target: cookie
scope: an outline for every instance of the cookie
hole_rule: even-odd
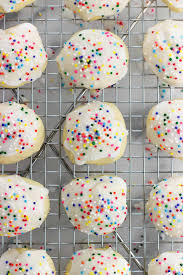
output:
[[[45,188],[39,183],[26,178],[21,177],[17,175],[13,175],[9,176],[8,175],[0,176],[0,218],[1,216],[0,225],[0,236],[4,236],[13,237],[30,231],[36,228],[39,228],[48,215],[49,209],[50,204],[48,194],[49,191]]]
[[[67,42],[57,58],[58,67],[66,85],[70,87],[81,87],[91,89],[102,89],[117,83],[120,80],[126,75],[128,68],[128,63],[129,57],[128,50],[125,44],[121,38],[110,32],[102,30],[95,30],[89,29],[87,30],[83,30],[73,35],[69,41]]]
[[[182,0],[162,0],[172,11],[179,12],[183,12],[183,4]]]
[[[125,219],[127,214],[126,195],[126,183],[120,177],[114,176],[104,175],[99,176],[80,178],[72,180],[71,182],[62,189],[62,203],[69,218],[69,219],[76,229],[88,234],[103,235],[109,234],[122,224]]]
[[[42,73],[45,69],[47,64],[47,55],[45,51],[40,37],[36,27],[29,23],[24,23],[8,29],[4,30],[0,30],[0,87],[12,88],[16,88],[25,85],[23,84],[31,83],[37,79],[41,77]]]
[[[183,22],[181,21],[166,20],[153,26],[154,27],[149,28],[144,41],[143,47],[144,57],[152,71],[158,76],[161,81],[170,85],[171,86],[175,86],[179,87],[183,86],[183,50],[182,52],[183,44],[183,33],[182,35]]]
[[[73,11],[74,13],[79,15],[84,21],[91,21],[110,16],[114,16],[118,14],[125,8],[129,1],[130,0],[112,0],[114,1],[108,0],[87,0],[89,1],[81,0],[65,0],[65,3],[66,7]]]
[[[87,249],[81,250],[74,253],[71,259],[66,268],[66,275],[87,274],[98,274],[107,275],[118,274],[129,275],[131,274],[130,267],[129,263],[118,253],[111,248],[99,249],[89,248]]]
[[[10,249],[8,250],[0,257],[1,275],[5,275],[9,274],[13,275],[17,275],[21,274],[26,275],[33,275],[37,274],[42,275],[48,274],[46,275],[56,275],[56,271],[52,260],[45,250],[26,249],[24,248],[18,248],[14,249]]]
[[[148,140],[153,143],[157,147],[163,151],[167,152],[172,156],[176,158],[182,159],[183,157],[183,104],[183,100],[175,100],[171,101],[165,101],[158,104],[151,109],[148,115],[146,128]]]
[[[183,272],[183,253],[178,251],[173,251],[169,252],[165,252],[161,254],[151,261],[148,268],[148,275],[156,275],[175,274],[182,274]]]
[[[28,108],[26,105],[14,103],[16,102],[11,102],[1,103],[0,106],[0,129],[1,127],[0,134],[0,164],[6,164],[15,163],[19,161],[23,160],[31,156],[31,155],[39,150],[44,141],[45,133],[44,127],[42,121],[39,116],[37,116],[33,110]]]
[[[157,230],[160,230],[161,232],[165,232],[168,236],[173,237],[183,237],[183,216],[182,212],[183,194],[183,176],[175,176],[164,180],[158,184],[155,185],[150,193],[148,202],[147,203],[147,210],[149,214],[150,218]]]
[[[26,6],[31,4],[36,0],[2,0],[0,4],[0,12],[5,13],[16,12],[20,10]]]
[[[119,159],[123,154],[125,150],[127,142],[127,135],[128,133],[126,129],[125,122],[121,113],[117,107],[114,104],[110,103],[96,101],[86,104],[82,105],[78,107],[73,111],[67,115],[63,133],[63,142],[64,148],[71,162],[77,164],[77,165],[90,164],[102,165],[112,163]]]

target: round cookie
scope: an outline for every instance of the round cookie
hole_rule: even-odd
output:
[[[26,105],[16,103],[12,101],[0,104],[0,160],[0,164],[6,164],[15,163],[19,161],[27,158],[31,156],[31,155],[39,150],[44,141],[45,133],[44,126],[39,116],[37,116],[33,110],[28,108]]]
[[[0,3],[0,12],[5,13],[16,12],[20,10],[26,6],[31,4],[36,0],[2,0]]]
[[[183,274],[183,253],[182,253],[178,251],[172,251],[170,252],[165,252],[161,254],[151,261],[148,268],[148,275],[158,275],[175,274],[179,275]]]
[[[159,77],[161,81],[170,85],[171,86],[183,86],[183,50],[182,52],[183,44],[183,36],[182,34],[183,22],[180,21],[166,20],[148,29],[148,31],[144,41],[143,47],[144,57],[153,72]]]
[[[0,257],[1,275],[5,275],[9,274],[14,275],[37,275],[35,274],[44,275],[56,275],[56,271],[52,260],[45,250],[26,249],[24,248],[17,248],[15,249],[10,249],[8,250]]]
[[[155,185],[150,193],[149,199],[147,203],[147,210],[149,214],[150,218],[157,230],[164,232],[171,237],[183,237],[183,211],[182,213],[183,205],[183,176],[178,176],[176,177],[172,177],[165,179],[160,183]]]
[[[172,11],[179,12],[183,12],[183,4],[182,0],[162,0]]]
[[[42,73],[45,69],[47,64],[47,55],[45,51],[40,37],[36,27],[29,23],[24,23],[8,29],[6,30],[0,30],[0,87],[12,88],[16,88],[28,83],[30,83],[41,77]]]
[[[84,21],[89,21],[96,20],[102,18],[119,14],[126,6],[128,4],[129,0],[112,0],[114,1],[108,0],[87,0],[89,1],[81,0],[65,0],[65,3],[66,7],[73,11],[74,13],[79,15]]]
[[[127,142],[127,135],[128,133],[126,129],[125,122],[121,113],[117,107],[114,104],[110,103],[96,101],[86,104],[82,105],[78,107],[73,111],[67,115],[63,133],[63,142],[64,148],[71,162],[77,164],[77,165],[90,164],[102,165],[112,163],[120,158],[123,154],[125,150]]]
[[[9,176],[8,175],[0,176],[0,218],[1,216],[0,225],[0,236],[4,236],[13,237],[30,231],[36,228],[39,228],[47,216],[49,211],[50,205],[48,194],[49,191],[45,188],[39,183],[26,178],[21,177],[17,175],[13,175]]]
[[[125,44],[121,38],[110,32],[102,30],[95,30],[89,29],[87,30],[83,30],[73,35],[69,41],[67,42],[57,58],[58,67],[61,74],[64,80],[66,85],[70,87],[76,86],[91,89],[102,89],[112,85],[116,83],[120,80],[126,75],[128,68],[128,61],[129,57],[128,50]]]
[[[171,101],[165,101],[158,104],[153,107],[150,111],[148,115],[146,128],[147,136],[150,142],[151,142],[160,149],[167,152],[172,156],[176,158],[182,159],[183,157],[183,104],[183,100],[175,100]]]
[[[88,234],[103,235],[109,234],[122,224],[127,214],[126,195],[126,184],[121,178],[116,176],[102,175],[103,176],[79,178],[73,180],[62,189],[62,203],[69,218],[69,219],[76,229]]]
[[[90,274],[99,274],[106,275],[111,274],[109,275],[118,274],[129,275],[131,274],[130,267],[129,263],[118,253],[111,248],[99,249],[90,248],[82,250],[81,250],[74,253],[71,259],[66,268],[66,275],[76,275],[81,274],[85,275]]]

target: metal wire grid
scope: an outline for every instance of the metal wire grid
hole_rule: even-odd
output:
[[[18,102],[27,101],[32,108],[39,106],[37,113],[43,118],[48,138],[42,151],[36,156],[15,165],[3,165],[1,169],[2,174],[8,174],[15,173],[27,176],[44,184],[50,190],[51,210],[47,220],[41,228],[17,238],[1,238],[1,252],[12,246],[24,245],[35,248],[46,248],[54,261],[58,274],[64,274],[65,265],[74,251],[86,247],[90,244],[94,244],[99,247],[110,244],[127,258],[131,265],[132,273],[146,274],[147,264],[159,251],[177,249],[182,245],[180,240],[173,241],[167,238],[161,240],[161,236],[157,233],[152,224],[146,223],[146,215],[144,206],[149,188],[146,184],[149,179],[159,180],[164,176],[182,172],[180,161],[172,159],[158,152],[152,156],[149,162],[145,148],[147,144],[145,138],[145,118],[150,107],[161,100],[160,96],[162,87],[155,76],[145,68],[142,53],[142,47],[143,35],[148,27],[161,20],[176,17],[162,3],[153,1],[144,4],[144,0],[135,3],[135,0],[131,0],[130,4],[122,14],[124,24],[123,37],[129,48],[131,57],[129,65],[128,76],[114,87],[102,92],[101,100],[116,103],[124,115],[129,130],[128,145],[125,155],[113,165],[101,167],[89,166],[77,167],[70,164],[61,148],[61,137],[62,129],[60,121],[64,119],[67,110],[71,105],[75,106],[77,102],[78,89],[72,95],[62,84],[55,62],[55,56],[50,57],[46,71],[40,80],[33,84],[16,90],[2,89],[0,95],[1,102],[8,101],[13,95]],[[87,236],[74,230],[60,206],[60,191],[62,186],[72,179],[71,173],[75,176],[106,173],[113,173],[126,178],[129,190],[128,199],[128,216],[126,222],[113,234],[107,238]],[[0,24],[1,28],[5,28],[24,22],[31,22],[38,27],[46,49],[50,48],[58,52],[65,42],[78,28],[104,28],[107,21],[115,25],[114,32],[121,36],[116,18],[99,21],[82,26],[82,21],[78,18],[65,18],[63,14],[63,4],[61,0],[53,1],[39,0],[32,7],[27,7],[16,15],[6,15]],[[179,91],[166,87],[167,91],[166,97],[174,99]],[[142,207],[139,212],[133,207],[134,203],[141,203]],[[84,101],[92,101],[87,90]],[[148,12],[153,5],[154,11],[153,16],[149,16]],[[139,248],[139,253],[134,253],[134,243]],[[37,93],[38,89],[45,92]]]

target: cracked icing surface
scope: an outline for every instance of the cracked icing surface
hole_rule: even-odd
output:
[[[21,177],[16,175],[10,176],[0,176],[0,218],[1,216],[0,225],[0,236],[7,236],[12,237],[16,236],[40,227],[43,222],[46,218],[49,207],[48,190],[41,185],[37,183],[27,179]]]
[[[59,70],[68,86],[73,87],[71,86],[84,87],[90,89],[96,89],[105,88],[114,84],[126,75],[128,68],[128,61],[129,57],[127,48],[123,41],[119,37],[112,33],[107,31],[101,30],[95,30],[90,29],[86,30],[83,30],[73,35],[69,41],[67,42],[57,58]]]
[[[127,214],[126,195],[126,183],[120,178],[116,176],[106,176],[90,177],[80,178],[72,181],[62,189],[62,203],[70,220],[75,228],[85,233],[90,233],[98,235],[108,234],[112,232],[121,225],[125,218]]]
[[[0,30],[0,86],[7,87],[18,87],[28,83],[32,82],[41,76],[44,70],[47,63],[47,55],[45,51],[40,37],[36,27],[29,23],[25,23],[16,26],[12,28],[5,30]]]
[[[121,12],[125,7],[129,1],[130,0],[117,0],[119,1],[113,0],[114,1],[108,0],[87,0],[89,1],[81,0],[67,0],[65,1],[66,7],[67,7],[73,11],[73,12],[78,14],[82,19],[86,21],[98,19],[98,18],[110,16],[115,15]]]

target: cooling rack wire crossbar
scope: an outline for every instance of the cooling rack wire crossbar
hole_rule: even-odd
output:
[[[18,103],[28,103],[30,107],[35,108],[44,121],[47,133],[46,140],[40,151],[27,161],[13,165],[2,165],[1,174],[8,174],[16,173],[40,181],[50,190],[51,211],[46,222],[40,229],[15,238],[1,238],[1,253],[13,246],[26,246],[47,249],[55,263],[57,274],[64,274],[65,265],[74,251],[93,244],[99,247],[110,245],[122,253],[132,266],[132,274],[147,274],[147,262],[160,251],[162,242],[171,250],[182,245],[180,241],[174,241],[167,239],[162,241],[161,235],[156,232],[153,226],[146,223],[145,203],[146,199],[146,183],[150,175],[156,180],[160,179],[163,173],[171,175],[182,171],[175,167],[174,161],[168,157],[161,156],[159,152],[152,156],[153,164],[148,163],[146,152],[146,142],[144,133],[146,112],[150,105],[160,101],[161,87],[157,78],[148,85],[147,77],[153,77],[151,73],[146,73],[142,52],[143,35],[148,25],[151,26],[161,20],[173,17],[171,13],[161,2],[155,0],[147,1],[141,0],[137,1],[132,0],[121,16],[125,27],[120,33],[117,18],[104,19],[97,22],[96,28],[105,28],[108,21],[113,27],[113,31],[124,39],[128,46],[131,55],[128,76],[126,80],[119,83],[108,91],[102,91],[101,100],[113,102],[120,108],[127,122],[129,132],[128,141],[128,149],[122,159],[109,167],[95,168],[86,165],[81,169],[69,163],[62,151],[61,138],[65,116],[80,102],[92,100],[88,91],[75,89],[73,94],[63,87],[57,69],[49,70],[49,66],[55,66],[55,57],[49,57],[48,66],[43,76],[43,81],[37,84],[33,82],[31,86],[12,90],[2,89],[0,96],[1,102],[7,101],[13,96]],[[100,237],[84,236],[75,231],[66,218],[63,210],[61,210],[60,192],[62,185],[66,183],[65,179],[70,179],[82,175],[102,174],[103,173],[113,173],[126,179],[128,186],[128,218],[124,225],[108,238]],[[83,28],[80,18],[64,17],[64,3],[60,0],[55,1],[41,0],[26,8],[15,16],[6,15],[0,22],[1,28],[6,28],[27,21],[36,25],[42,37],[46,49],[50,48],[57,53],[67,39],[75,32],[71,25]],[[141,206],[140,213],[134,210],[133,204],[138,202]],[[165,171],[161,170],[161,165],[165,160],[169,163]],[[156,97],[148,98],[146,94],[147,90],[154,93]],[[174,91],[167,86],[170,100]],[[136,188],[140,189],[141,196],[135,197]],[[36,95],[40,85],[44,93]],[[138,69],[134,70],[136,64],[140,64],[141,71]],[[94,26],[87,22],[85,27],[90,28]],[[141,112],[134,112],[135,107],[140,108]],[[153,12],[153,16],[146,16],[149,12]],[[139,176],[137,183],[133,181]],[[55,24],[60,26],[54,29]],[[148,251],[154,250],[156,254]],[[164,19],[161,14],[166,14]],[[140,138],[134,139],[133,135]],[[138,43],[135,42],[134,37],[137,39]],[[55,39],[56,43],[50,43]],[[136,56],[132,53],[136,51]],[[139,255],[136,250],[140,250]],[[135,151],[139,148],[138,153]]]

